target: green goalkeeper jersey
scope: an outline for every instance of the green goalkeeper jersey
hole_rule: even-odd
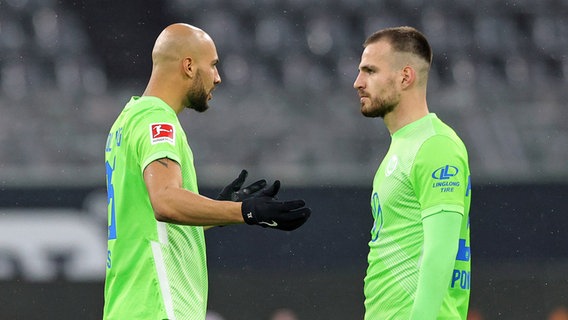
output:
[[[390,147],[374,178],[371,204],[374,221],[369,244],[368,266],[364,289],[365,297],[365,320],[409,319],[417,288],[423,243],[423,233],[422,220],[431,215],[445,211],[457,212],[463,216],[462,220],[457,254],[452,275],[448,282],[447,291],[440,310],[437,319],[466,319],[470,292],[470,275],[469,214],[471,190],[467,151],[463,143],[453,130],[438,119],[434,113],[428,115],[400,129],[393,134]]]
[[[180,164],[184,188],[193,192],[198,192],[192,152],[188,144],[186,136],[173,109],[160,99],[153,97],[133,97],[125,107],[110,130],[105,152],[108,199],[108,251],[105,289],[104,320],[117,319],[178,319],[201,320],[205,319],[208,289],[205,241],[202,227],[186,226],[160,222],[156,220],[143,177],[144,168],[153,161],[166,157]]]

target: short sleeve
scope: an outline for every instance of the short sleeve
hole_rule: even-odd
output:
[[[410,173],[411,183],[412,183],[421,207],[421,216],[424,218],[442,211],[452,211],[464,215],[465,200],[465,196],[468,183],[469,172],[467,158],[463,145],[448,137],[443,135],[435,135],[426,140],[422,145],[418,151]]]
[[[138,155],[140,170],[142,171],[152,162],[158,159],[166,157],[180,163],[181,158],[179,144],[179,137],[181,134],[181,128],[179,122],[175,116],[164,112],[148,112],[138,123],[134,131],[135,149]]]

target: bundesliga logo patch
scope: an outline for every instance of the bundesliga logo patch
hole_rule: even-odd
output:
[[[150,131],[151,143],[154,144],[163,142],[167,142],[173,145],[175,144],[175,129],[173,125],[168,123],[155,123],[150,125]]]

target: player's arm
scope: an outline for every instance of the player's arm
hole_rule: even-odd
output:
[[[181,170],[177,162],[167,158],[161,158],[150,163],[144,170],[144,179],[155,214],[158,221],[189,225],[210,226],[235,224],[244,222],[250,225],[256,225],[290,231],[299,227],[305,223],[311,214],[311,210],[306,207],[303,200],[278,201],[275,197],[280,187],[280,182],[276,181],[272,186],[259,190],[265,184],[257,185],[258,182],[244,189],[249,189],[244,196],[240,188],[247,172],[241,174],[237,179],[221,192],[219,199],[243,200],[239,202],[214,200],[192,192],[183,188]]]
[[[422,207],[422,219],[424,243],[419,272],[418,285],[411,315],[411,319],[436,319],[448,289],[458,249],[460,232],[463,219],[464,205],[464,197],[467,186],[467,161],[460,145],[453,140],[446,136],[434,136],[425,141],[417,154],[411,173],[412,179],[416,193]],[[447,183],[448,188],[440,186],[439,182]]]
[[[187,190],[182,187],[182,176],[180,167],[177,162],[167,158],[161,158],[150,163],[144,170],[144,179],[155,215],[156,219],[160,221],[188,225],[210,226],[219,225],[237,224],[244,222],[241,210],[241,203],[228,201],[217,201]]]
[[[415,298],[410,319],[417,320],[436,319],[439,312],[450,281],[458,249],[459,235],[462,219],[462,214],[457,212],[445,211],[440,212],[426,217],[423,221],[424,243],[423,252],[419,274],[419,279]]]

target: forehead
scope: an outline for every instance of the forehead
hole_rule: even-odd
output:
[[[217,60],[218,58],[216,47],[212,39],[208,37],[204,38],[201,44],[201,55],[204,60],[212,61],[213,60]]]
[[[383,41],[377,41],[366,46],[362,54],[361,65],[370,65],[379,64],[388,60],[389,56],[392,52],[390,43]]]

